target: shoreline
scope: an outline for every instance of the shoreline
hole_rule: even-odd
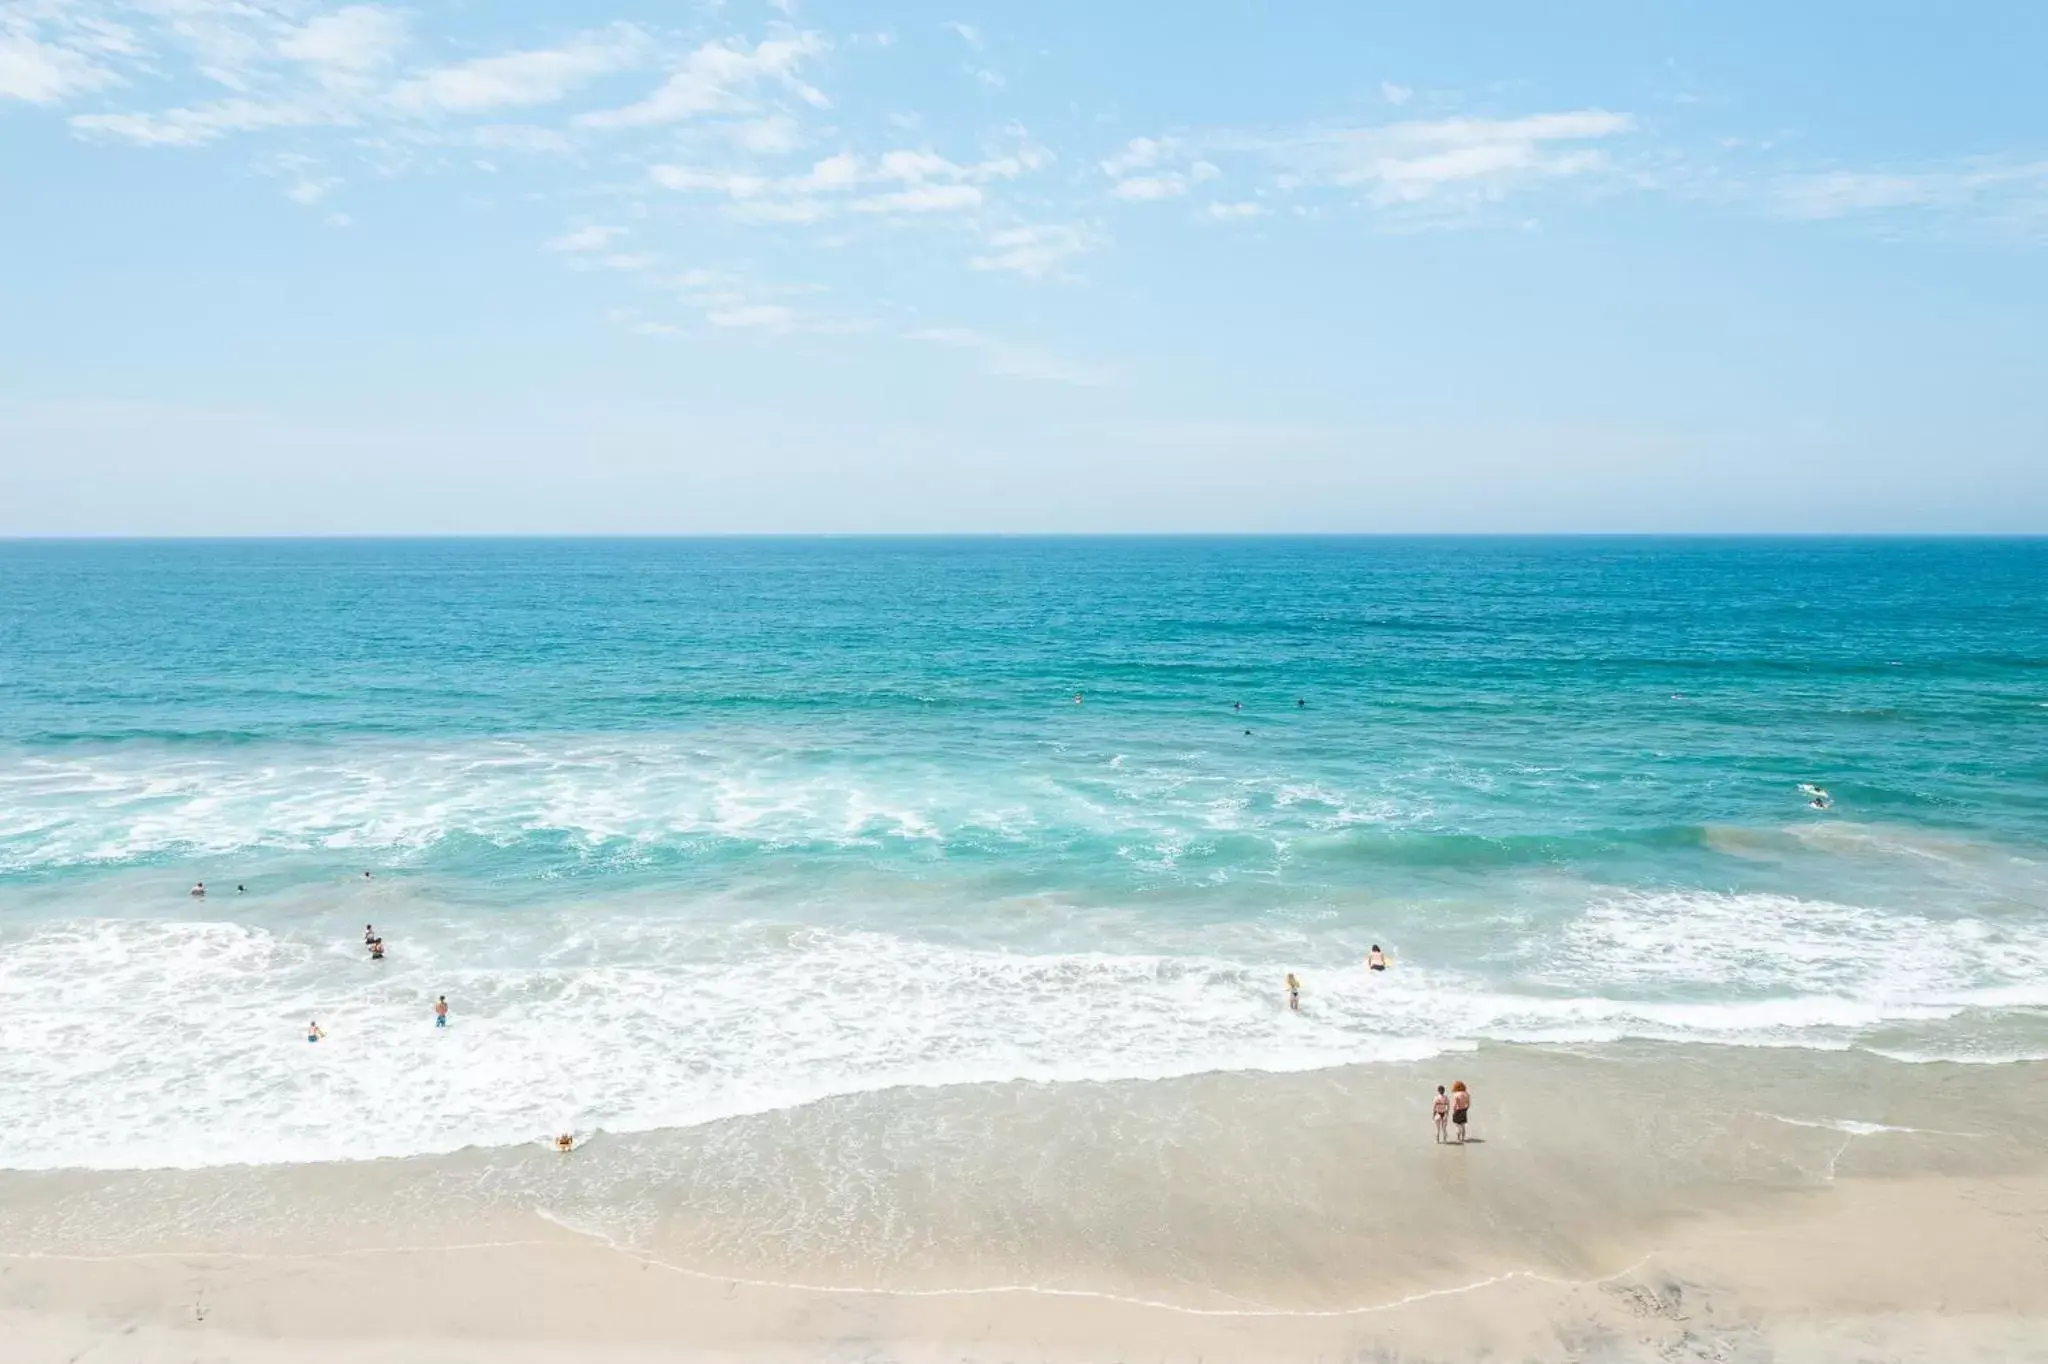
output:
[[[235,1364],[557,1358],[596,1348],[615,1359],[1153,1360],[1448,1359],[1670,1360],[2048,1359],[2048,1158],[2035,1135],[2048,1120],[2048,1065],[1908,1064],[1859,1055],[1630,1044],[1599,1049],[1485,1048],[1456,1062],[1476,1092],[1474,1145],[1435,1148],[1420,1085],[1438,1063],[1271,1075],[1223,1074],[1136,1084],[1010,1085],[858,1096],[693,1130],[613,1136],[564,1158],[536,1148],[318,1165],[139,1171],[0,1172],[0,1325],[27,1361],[216,1359]]]

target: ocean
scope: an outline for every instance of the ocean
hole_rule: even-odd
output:
[[[1424,1062],[1502,1043],[1564,1050],[1645,1041],[1997,1064],[2048,1057],[2048,542],[2036,540],[1216,539],[158,542],[0,544],[0,1088],[9,1110],[0,1168],[113,1170],[362,1160],[687,1129],[861,1096],[1022,1082],[1096,1095],[1072,1120],[1114,1124],[1119,1100],[1158,1080]],[[363,925],[386,937],[388,960],[366,960]],[[1362,969],[1374,943],[1394,956],[1384,976]],[[1286,1009],[1287,972],[1303,979],[1303,1010]]]

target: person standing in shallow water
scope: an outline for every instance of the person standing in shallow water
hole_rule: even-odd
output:
[[[440,995],[434,1007],[435,1023],[436,1028],[446,1028],[449,1008],[445,995]]]
[[[1300,984],[1296,975],[1290,972],[1286,977],[1286,985],[1288,994],[1290,1010],[1298,1012],[1300,1008]]]
[[[1433,1103],[1433,1117],[1436,1143],[1441,1144],[1447,1143],[1450,1103],[1444,1086],[1438,1085]]]
[[[1449,1096],[1451,1101],[1451,1120],[1456,1130],[1455,1144],[1466,1144],[1470,1105],[1470,1094],[1463,1080],[1453,1082]]]

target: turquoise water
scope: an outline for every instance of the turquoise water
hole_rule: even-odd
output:
[[[522,1140],[564,1123],[617,1130],[679,1125],[865,1088],[1012,1078],[1133,1080],[1212,1069],[1291,1069],[1434,1054],[1492,1039],[1574,1044],[1635,1035],[1994,1061],[2048,1051],[2048,541],[1432,540],[1428,539],[153,543],[0,545],[0,1071],[31,1135],[11,1163],[105,1165],[301,1159],[407,1151]],[[360,954],[365,919],[385,930],[392,958],[373,971]],[[1278,982],[1292,968],[1308,982],[1303,1015],[1286,1017]],[[445,991],[457,1023],[439,1037],[418,1022]],[[1385,978],[1358,969],[1374,941],[1397,954]],[[331,1034],[313,1068],[302,1034],[312,1016]]]

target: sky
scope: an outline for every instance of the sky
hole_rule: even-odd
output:
[[[2011,3],[1248,3],[647,3],[0,0],[0,535],[1075,532],[2048,532],[2048,4]]]

